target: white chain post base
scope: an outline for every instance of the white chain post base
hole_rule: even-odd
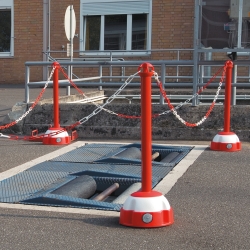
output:
[[[71,142],[71,138],[66,130],[61,130],[53,128],[49,128],[46,132],[44,136],[43,137],[43,144],[48,145],[62,145],[69,144]]]
[[[212,150],[219,151],[224,151],[228,152],[239,151],[241,150],[241,143],[238,137],[235,133],[231,132],[220,132],[214,137],[210,145],[210,149]]]
[[[123,205],[122,209],[120,211],[120,218],[119,223],[125,226],[145,228],[154,228],[159,227],[168,226],[174,223],[174,219],[173,210],[165,196],[164,196],[159,192],[153,190],[150,192],[140,192],[140,191],[133,193],[128,197]]]

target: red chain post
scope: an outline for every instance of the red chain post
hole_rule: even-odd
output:
[[[60,128],[59,117],[59,80],[59,70],[60,66],[58,62],[54,62],[53,65],[54,69],[53,80],[53,98],[54,116],[54,128]]]
[[[139,68],[140,73],[139,74],[141,78],[141,144],[142,176],[142,192],[150,192],[152,188],[152,122],[151,87],[151,77],[152,79],[154,69],[152,65],[148,63],[143,63]]]
[[[226,64],[227,68],[226,69],[226,75],[225,88],[225,92],[224,109],[224,132],[230,132],[230,128],[231,110],[231,88],[232,76],[233,62],[231,61],[227,61]]]
[[[152,127],[151,86],[151,79],[154,73],[154,67],[148,63],[144,63],[138,68],[141,79],[141,162],[142,174],[141,179],[142,185],[141,190],[133,193],[128,197],[120,211],[120,224],[127,226],[147,228],[154,227],[160,227],[173,224],[174,220],[173,211],[169,203],[162,193],[152,190]]]
[[[233,62],[228,60],[225,64],[226,68],[226,74],[225,89],[224,110],[224,131],[219,133],[215,136],[211,142],[210,149],[213,150],[224,151],[228,152],[239,151],[241,150],[241,143],[238,137],[235,133],[230,131],[231,109],[231,86],[232,76]]]
[[[66,130],[64,128],[60,127],[59,116],[59,73],[60,65],[58,62],[54,62],[53,65],[54,70],[53,79],[53,101],[54,121],[54,126],[48,129],[43,137],[43,144],[52,145],[61,145],[68,144],[71,142],[71,138],[68,134]]]

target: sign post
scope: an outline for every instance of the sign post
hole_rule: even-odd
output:
[[[73,7],[73,5],[71,5],[67,7],[65,14],[64,24],[66,36],[70,43],[68,44],[67,45],[67,57],[68,55],[68,49],[71,63],[73,60],[73,39],[75,35],[76,25],[76,20],[75,13]],[[68,74],[71,81],[72,79],[72,66],[71,64],[68,68]],[[67,95],[70,95],[70,86],[68,86],[67,89]]]

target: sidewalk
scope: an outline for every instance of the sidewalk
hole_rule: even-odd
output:
[[[124,227],[119,224],[119,214],[101,212],[98,216],[89,210],[69,209],[60,210],[53,208],[40,207],[35,209],[29,206],[23,207],[16,204],[0,204],[0,221],[1,225],[0,236],[1,249],[84,249],[89,250],[124,249],[146,249],[150,250],[159,249],[189,250],[200,249],[250,249],[250,238],[249,234],[250,222],[250,198],[249,194],[250,186],[250,170],[249,166],[250,158],[250,143],[246,142],[242,143],[242,150],[238,152],[223,152],[211,151],[208,146],[210,142],[174,141],[154,141],[154,143],[184,145],[203,145],[207,147],[194,162],[184,159],[181,163],[187,164],[188,169],[168,193],[164,192],[174,211],[175,222],[172,226],[152,229],[143,229]],[[59,154],[55,151],[63,152],[66,147],[49,146],[38,143],[23,141],[13,141],[0,138],[0,153],[1,157],[0,172],[0,179],[6,171],[14,170],[22,164],[31,165],[40,157],[46,160],[47,154]],[[22,101],[22,88],[9,91],[0,89],[1,98],[0,103],[1,115],[11,107],[8,103]],[[120,139],[118,143],[129,142]]]

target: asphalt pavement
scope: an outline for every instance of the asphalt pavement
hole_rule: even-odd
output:
[[[237,152],[225,152],[213,151],[209,149],[209,142],[175,141],[155,141],[153,143],[187,145],[198,145],[205,146],[205,150],[191,163],[183,160],[188,169],[178,180],[169,192],[163,192],[174,211],[174,224],[170,226],[150,229],[126,227],[119,224],[119,213],[85,213],[83,209],[60,210],[44,207],[22,206],[0,203],[0,249],[38,249],[79,249],[94,250],[141,249],[145,250],[164,249],[184,250],[205,249],[235,249],[239,250],[250,249],[250,180],[250,142],[242,142],[242,150]],[[0,177],[24,164],[31,165],[38,159],[46,158],[46,154],[52,155],[64,150],[68,146],[50,146],[37,142],[19,141],[0,138]],[[8,87],[4,88],[0,87],[0,116],[4,117],[15,103],[24,100],[24,87]],[[168,177],[171,179],[171,172]]]

